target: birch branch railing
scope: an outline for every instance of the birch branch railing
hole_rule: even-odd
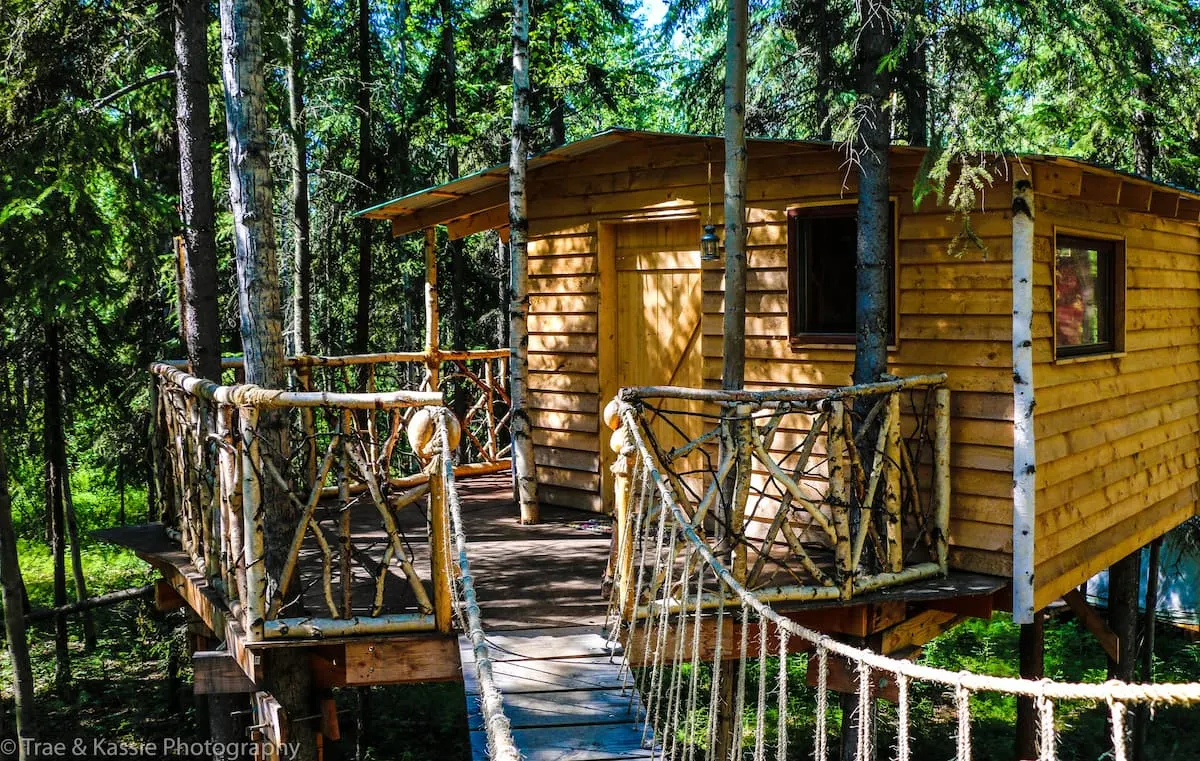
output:
[[[244,384],[224,386],[188,375],[171,363],[154,364],[158,466],[165,521],[195,565],[223,595],[250,639],[334,636],[451,628],[450,563],[442,548],[449,530],[442,470],[435,464],[435,422],[443,417],[442,394],[428,391],[315,391],[305,382],[298,391],[271,390]],[[488,462],[459,466],[456,470],[469,473],[498,466]],[[311,367],[306,358],[292,362],[301,373]],[[428,516],[418,514],[428,502]]]
[[[852,712],[834,710],[829,698],[835,669],[850,679],[857,696],[856,725],[841,727],[841,739],[853,738],[837,757],[871,761],[879,748],[890,747],[898,761],[915,759],[913,723],[951,718],[955,761],[973,761],[972,699],[985,692],[1033,699],[1037,721],[1037,759],[1047,761],[1058,758],[1056,709],[1087,702],[1106,713],[1112,750],[1101,757],[1124,761],[1128,756],[1128,706],[1200,705],[1200,683],[1071,683],[949,671],[887,656],[848,644],[802,625],[775,608],[781,597],[771,588],[752,588],[736,547],[715,540],[710,525],[700,519],[679,473],[664,465],[662,448],[653,441],[655,422],[643,400],[650,398],[690,398],[685,390],[672,389],[656,396],[628,389],[609,413],[620,424],[615,435],[623,451],[617,467],[623,489],[617,507],[624,517],[616,561],[620,574],[610,609],[610,620],[618,620],[625,658],[637,651],[639,659],[622,664],[626,682],[637,681],[647,736],[653,735],[660,748],[656,758],[731,761],[790,758],[789,746],[809,739],[795,736],[789,677],[797,658],[805,659],[806,681],[815,689],[811,741],[812,759],[828,761],[834,748],[829,740]],[[934,389],[934,440],[948,446],[946,396],[936,377],[825,392],[829,404],[816,406],[809,414],[838,414],[837,400],[870,411],[852,400],[925,388]],[[702,391],[710,402],[765,406],[812,401],[804,390],[754,395]],[[722,417],[727,427],[756,425],[762,437],[772,418],[735,412]],[[872,711],[877,697],[895,703],[894,712]],[[652,602],[646,616],[635,615],[635,602]],[[745,458],[753,443],[733,449]],[[714,633],[711,641],[700,636],[705,628]],[[935,457],[934,473],[946,463]],[[855,533],[845,535],[843,542],[857,541]],[[942,564],[944,552],[933,548]],[[825,430],[836,437],[837,426]]]
[[[758,392],[701,390],[672,387],[622,389],[619,403],[633,411],[630,422],[617,421],[615,403],[605,413],[614,430],[612,447],[620,453],[617,466],[617,524],[611,570],[628,615],[645,616],[676,598],[667,582],[668,568],[658,561],[644,588],[635,593],[633,580],[646,570],[635,567],[631,543],[645,517],[632,508],[629,460],[634,453],[628,425],[635,424],[648,456],[666,480],[693,527],[729,563],[740,580],[764,601],[845,600],[866,592],[944,574],[947,569],[947,530],[949,515],[949,395],[941,374],[835,389],[790,389]],[[677,566],[694,553],[678,535],[666,549]],[[706,607],[715,608],[722,602],[714,596],[703,601]]]
[[[377,393],[407,390],[440,391],[446,407],[452,410],[464,434],[458,450],[460,463],[472,466],[471,473],[497,472],[511,466],[510,432],[511,406],[507,385],[509,349],[486,349],[464,351],[394,352],[336,356],[302,355],[286,359],[295,389],[348,393]],[[222,365],[229,383],[242,381],[242,359],[224,358]],[[185,362],[164,362],[177,369],[185,369]]]

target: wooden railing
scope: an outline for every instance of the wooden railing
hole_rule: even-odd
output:
[[[471,352],[445,359],[451,371],[440,374],[441,386],[457,393],[450,401],[466,411],[461,426],[440,391],[404,390],[402,384],[431,385],[440,378],[427,372],[424,355],[371,355],[352,357],[300,357],[289,360],[296,390],[272,390],[244,384],[220,385],[188,375],[175,363],[153,364],[156,413],[156,462],[165,523],[209,583],[218,590],[250,639],[332,636],[451,628],[450,590],[453,577],[447,556],[448,530],[437,425],[450,426],[458,462],[451,472],[463,475],[506,469],[507,402],[501,366],[508,352]],[[227,373],[237,376],[241,362],[226,360]]]
[[[950,490],[949,392],[942,374],[834,389],[805,388],[755,392],[672,388],[625,388],[606,412],[617,451],[617,522],[610,572],[630,614],[672,601],[671,573],[689,561],[680,529],[663,520],[665,502],[677,501],[693,527],[727,560],[739,582],[765,602],[837,600],[946,573]]]

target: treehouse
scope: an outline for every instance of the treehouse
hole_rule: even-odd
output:
[[[918,208],[912,193],[925,150],[898,146],[891,151],[892,233],[889,369],[896,376],[944,375],[949,399],[949,567],[1012,579],[1016,597],[1039,609],[1196,512],[1200,438],[1200,195],[1071,159],[1045,156],[985,159],[989,175],[967,220],[929,196]],[[599,512],[611,511],[614,457],[600,412],[622,387],[720,388],[722,361],[723,263],[703,260],[700,244],[704,224],[722,225],[722,139],[614,130],[532,157],[529,164],[531,407],[542,500]],[[849,384],[853,361],[856,173],[838,148],[818,142],[750,140],[748,152],[748,271],[746,337],[746,389],[837,387]],[[363,215],[389,221],[397,237],[442,224],[454,238],[507,225],[507,167],[499,167],[374,207]],[[1031,247],[1031,388],[1025,406],[1034,428],[1014,449],[1014,432],[1026,418],[1014,412],[1014,247]],[[1036,466],[1035,491],[1014,506],[1014,462]],[[1033,235],[1014,235],[1014,197],[1029,199]]]
[[[831,144],[750,140],[748,155],[748,271],[745,388],[722,391],[723,269],[719,247],[700,244],[706,225],[720,226],[724,145],[716,138],[612,130],[529,159],[530,405],[543,523],[519,526],[511,490],[507,349],[449,353],[438,346],[437,227],[451,238],[507,229],[508,168],[495,168],[367,209],[361,215],[390,222],[394,235],[423,234],[427,269],[425,348],[419,353],[290,358],[287,389],[240,383],[240,360],[227,360],[224,384],[194,378],[173,362],[155,363],[155,455],[163,523],[103,531],[161,570],[157,604],[191,609],[197,692],[254,694],[254,727],[275,741],[286,739],[288,719],[269,693],[274,653],[307,652],[317,689],[464,679],[477,758],[509,744],[497,731],[502,693],[521,749],[530,758],[646,757],[645,711],[626,691],[631,666],[682,663],[682,657],[731,660],[740,632],[741,654],[810,650],[818,641],[786,628],[801,625],[904,658],[962,618],[1011,607],[1021,621],[1196,512],[1200,439],[1200,195],[1069,159],[989,157],[969,217],[913,194],[925,150],[892,148],[888,378],[852,386],[856,233],[855,172]],[[864,675],[823,651],[808,662],[810,683],[849,692]],[[337,710],[322,691],[320,733],[337,738]]]

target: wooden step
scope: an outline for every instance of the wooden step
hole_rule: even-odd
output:
[[[584,725],[513,730],[514,741],[526,761],[604,761],[626,759],[649,759],[655,756],[653,748],[643,747],[641,727],[629,724],[614,724],[610,725]],[[472,731],[471,736],[473,761],[487,761],[486,738],[484,731]]]

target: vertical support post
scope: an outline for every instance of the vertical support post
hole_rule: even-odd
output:
[[[731,533],[729,540],[732,551],[731,570],[738,583],[744,583],[747,577],[747,547],[745,542],[737,541],[744,531],[745,515],[751,480],[753,476],[751,450],[753,437],[750,432],[752,407],[746,404],[739,404],[733,409],[737,419],[734,429],[733,443],[736,448],[736,481],[729,519],[729,529]]]
[[[1038,611],[1033,614],[1031,622],[1020,626],[1019,643],[1019,661],[1020,675],[1023,679],[1038,680],[1044,676],[1044,615],[1042,611]],[[1037,738],[1037,719],[1034,697],[1018,697],[1015,744],[1016,758],[1020,761],[1032,761],[1038,757]]]
[[[900,392],[893,392],[888,399],[888,414],[886,418],[888,429],[886,433],[883,468],[886,474],[884,501],[886,513],[886,542],[888,570],[895,572],[902,571],[904,563],[904,544],[902,535],[901,492],[901,425]]]
[[[438,278],[436,252],[436,228],[425,228],[424,251],[426,275],[425,300],[425,318],[426,328],[424,350],[427,375],[431,391],[437,391],[440,383],[439,373],[440,367],[438,289]]]
[[[1019,624],[1033,623],[1035,607],[1034,572],[1036,559],[1034,535],[1036,520],[1036,466],[1034,416],[1035,399],[1033,373],[1032,325],[1033,307],[1034,198],[1032,185],[1026,178],[1015,181],[1012,204],[1013,287],[1013,316],[1012,339],[1014,410],[1013,483],[1013,621]]]
[[[845,416],[844,401],[834,400],[829,402],[828,433],[827,439],[828,459],[828,490],[827,499],[832,515],[836,535],[835,548],[835,559],[839,586],[843,597],[848,598],[852,592],[854,574],[851,560],[853,539],[849,517],[850,503],[846,477]]]
[[[263,490],[259,475],[261,466],[261,446],[257,435],[258,409],[250,404],[240,409],[240,425],[242,441],[242,455],[241,480],[244,546],[243,550],[246,580],[246,596],[243,601],[244,611],[244,626],[248,641],[260,641],[264,638],[263,629],[268,591],[268,579],[265,567],[265,539]]]
[[[492,368],[493,358],[485,358],[483,362],[485,391],[485,411],[487,426],[486,459],[489,463],[498,460],[499,446],[495,422],[494,406],[495,394],[495,383]]]
[[[432,584],[435,621],[439,632],[450,633],[452,626],[452,600],[449,514],[446,501],[445,475],[446,459],[452,453],[443,451],[434,457],[429,466],[429,529]],[[453,414],[447,409],[443,409],[440,414],[447,416]]]
[[[343,408],[339,422],[339,439],[340,457],[338,486],[340,517],[338,539],[339,576],[341,581],[341,605],[343,616],[349,618],[352,613],[352,577],[351,554],[352,550],[351,531],[351,516],[349,486],[350,475],[348,450],[352,429],[352,411]],[[363,474],[364,482],[367,474]]]
[[[1154,682],[1153,663],[1159,578],[1160,555],[1163,536],[1153,539],[1149,546],[1146,590],[1142,631],[1143,635],[1141,651],[1141,682],[1149,684]],[[1151,716],[1149,705],[1139,704],[1134,715],[1132,750],[1132,761],[1143,761],[1147,758],[1146,747]]]
[[[933,432],[934,474],[932,489],[935,531],[934,543],[937,562],[944,574],[948,571],[948,528],[950,511],[951,491],[950,448],[951,444],[950,421],[950,390],[945,387],[938,387],[934,393],[934,428]]]

